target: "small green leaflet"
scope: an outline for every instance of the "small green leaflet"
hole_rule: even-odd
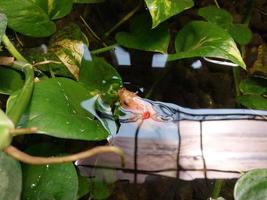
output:
[[[154,28],[160,24],[160,23],[177,14],[183,11],[184,10],[191,8],[194,4],[193,0],[145,0],[146,4],[152,18],[152,23],[153,21],[152,28]]]

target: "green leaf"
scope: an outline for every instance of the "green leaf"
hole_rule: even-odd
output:
[[[22,185],[22,177],[21,168],[19,162],[8,156],[0,150],[0,181],[1,179],[0,188],[0,199],[3,200],[20,200],[21,191]]]
[[[99,121],[95,120],[92,114],[85,110],[81,106],[81,102],[92,97],[87,89],[79,83],[70,79],[62,78],[54,78],[52,79],[44,80],[37,83],[35,85],[31,101],[28,110],[25,114],[20,123],[24,127],[37,127],[39,133],[61,138],[79,139],[84,140],[102,140],[107,138],[108,133]],[[11,96],[8,105],[8,109],[15,98]]]
[[[75,167],[72,163],[64,163],[66,164],[36,165],[23,165],[23,187],[22,200],[36,199],[41,200],[76,200],[78,189],[78,179]],[[26,151],[39,156],[49,156],[52,152],[54,156],[58,154],[57,145],[47,145],[39,144]]]
[[[77,3],[85,3],[89,4],[94,3],[101,3],[105,1],[106,0],[75,0],[72,2]]]
[[[5,14],[1,13],[0,14],[0,44],[2,39],[2,38],[5,33],[7,25],[7,19]]]
[[[251,30],[250,30],[246,24],[235,24],[233,23],[233,19],[230,13],[224,9],[218,8],[215,6],[206,6],[208,7],[201,8],[199,9],[198,14],[208,21],[216,24],[226,30],[232,37],[236,42],[242,45],[243,45],[247,44],[250,40],[252,36]]]
[[[267,110],[267,98],[264,97],[259,95],[245,95],[237,97],[237,102],[248,108],[262,110]]]
[[[178,0],[180,1],[174,0],[163,0],[165,1],[159,0],[145,0],[147,6],[149,10],[150,14],[152,18],[153,23],[152,27],[154,28],[155,27],[159,24],[172,16],[177,14],[183,11],[192,7],[193,7],[194,3],[192,0]]]
[[[258,169],[250,171],[241,177],[237,182],[234,189],[234,194],[235,200],[261,200],[266,199],[267,193],[267,169]]]
[[[184,58],[199,57],[208,57],[224,59],[229,60],[236,64],[237,64],[243,68],[247,68],[234,41],[228,33],[224,30],[215,24],[207,22],[199,21],[194,21],[189,23],[183,27],[181,31],[179,31],[176,37],[175,45],[176,49],[176,53],[169,55],[168,61]]]
[[[135,17],[132,21],[130,25],[130,33],[126,32],[120,32],[116,34],[116,39],[117,43],[125,47],[147,51],[159,52],[163,53],[167,53],[170,37],[168,31],[168,27],[165,23],[152,30],[150,28],[150,21],[151,21],[147,15],[140,15]]]
[[[228,11],[224,10],[225,9],[218,8],[215,6],[206,6],[208,7],[200,8],[198,11],[198,15],[202,17],[206,20],[210,22],[216,23],[218,25],[224,28],[224,29],[228,29],[229,27],[232,23],[233,19],[231,15]]]
[[[80,175],[78,175],[78,184],[79,182],[78,186],[79,186],[78,190],[77,199],[79,199],[83,197],[84,196],[89,193],[89,182],[88,178]]]
[[[0,109],[0,151],[10,145],[12,140],[12,135],[10,133],[10,129],[14,129],[15,128],[13,122],[8,118],[4,112]]]
[[[54,61],[54,63],[50,63],[43,65],[37,66],[40,70],[49,72],[52,71],[55,75],[74,78],[77,80],[79,79],[80,67],[82,60],[82,58],[88,50],[85,39],[78,25],[74,24],[75,23],[70,23],[59,30],[52,36],[49,42],[48,50],[48,54],[41,54],[37,52],[33,52],[30,56],[30,60],[37,62],[42,62],[47,60]]]
[[[117,93],[119,89],[122,85],[122,81],[120,76],[116,70],[115,71],[114,67],[107,63],[103,58],[93,57],[92,61],[88,60],[83,60],[83,63],[81,68],[80,77],[80,82],[84,84],[89,90],[92,96],[99,95],[107,102],[110,103],[114,102],[117,98],[118,97]]]
[[[236,42],[242,45],[244,45],[250,42],[250,41],[252,37],[252,33],[251,31],[246,24],[232,24],[229,28],[229,30],[228,31]]]
[[[57,19],[61,18],[68,14],[69,14],[70,10],[71,12],[73,2],[71,1],[73,0],[31,0],[34,2],[40,7],[49,15],[50,19],[54,20]]]
[[[55,24],[51,21],[50,20],[48,16],[43,9],[42,9],[31,0],[0,0],[0,12],[4,13],[7,16],[8,20],[8,26],[14,30],[28,36],[37,37],[44,37],[52,35],[55,32],[56,28]]]
[[[24,82],[23,77],[18,71],[12,69],[0,67],[0,93],[9,95],[15,91],[19,89],[23,86]]]
[[[242,80],[239,86],[241,92],[246,95],[262,95],[267,93],[267,81],[263,79],[249,78],[251,79],[246,79]]]

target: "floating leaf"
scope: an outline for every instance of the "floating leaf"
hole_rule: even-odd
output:
[[[78,179],[75,167],[72,163],[64,163],[66,164],[34,165],[23,165],[23,187],[22,200],[34,199],[43,200],[53,200],[51,199],[60,200],[77,200],[78,184]],[[53,155],[57,155],[57,145],[47,145],[39,144],[26,151],[36,155],[41,156],[50,156],[49,153],[53,152]]]
[[[172,16],[177,14],[183,11],[192,7],[193,7],[194,3],[192,0],[178,0],[180,1],[174,0],[164,0],[166,1],[158,0],[145,0],[147,6],[149,10],[150,14],[152,18],[153,23],[152,27],[154,28],[155,27],[159,24]]]
[[[21,191],[22,185],[22,177],[21,168],[19,162],[8,156],[0,150],[0,181],[1,179],[0,188],[0,199],[3,200],[20,200]]]
[[[17,71],[7,68],[0,67],[0,93],[9,95],[15,91],[21,88],[22,87],[24,83],[23,76]]]
[[[248,108],[260,110],[267,110],[267,98],[264,97],[259,95],[245,95],[237,97],[237,102]]]
[[[233,19],[230,13],[224,9],[218,8],[215,6],[206,6],[208,7],[201,8],[199,9],[198,14],[208,21],[216,24],[226,30],[233,38],[236,42],[242,45],[243,45],[247,44],[250,40],[252,36],[252,34],[250,30],[246,24],[235,24],[233,23]]]
[[[266,199],[267,195],[267,169],[258,169],[250,171],[241,177],[237,182],[234,189],[234,194],[235,200],[261,200]]]
[[[55,32],[56,28],[55,24],[51,21],[50,20],[48,16],[43,9],[42,9],[31,0],[0,0],[0,12],[4,13],[7,16],[8,20],[8,26],[14,30],[28,36],[37,37],[44,37],[52,35]]]
[[[14,125],[12,121],[6,116],[4,112],[0,109],[0,151],[11,144],[12,138],[11,134],[10,133],[10,129],[14,129]]]
[[[81,68],[80,77],[80,82],[84,84],[89,90],[92,96],[99,95],[107,102],[111,103],[115,100],[116,100],[118,96],[117,93],[119,89],[122,85],[122,81],[120,76],[116,70],[115,71],[114,67],[107,63],[103,58],[93,57],[92,61],[88,60],[83,60],[83,64]]]
[[[147,15],[140,15],[135,17],[130,25],[130,33],[124,32],[120,32],[116,34],[116,41],[121,45],[125,47],[147,51],[152,51],[156,52],[167,53],[170,37],[168,32],[168,28],[167,24],[162,24],[156,28],[152,30],[150,28],[150,21],[151,21]]]
[[[107,132],[100,122],[94,119],[93,115],[81,107],[81,102],[92,97],[89,93],[88,89],[81,85],[81,84],[70,79],[62,78],[54,78],[41,81],[35,84],[30,105],[20,123],[24,127],[37,127],[39,133],[61,138],[65,138],[87,140],[102,140],[107,138],[108,134]],[[12,95],[8,101],[8,110],[12,102],[16,98]]]
[[[1,13],[0,14],[0,42],[1,44],[1,40],[3,36],[5,33],[5,32],[7,25],[7,19],[5,14]]]
[[[262,76],[262,77],[267,78],[267,44],[263,44],[258,47],[258,52],[257,59],[253,65],[251,69],[250,67],[249,70],[250,74]]]
[[[267,81],[264,79],[259,79],[253,78],[255,79],[250,78],[252,79],[248,79],[242,80],[239,86],[241,92],[246,95],[262,95],[267,93]]]
[[[34,2],[40,7],[49,15],[50,19],[54,20],[57,19],[64,17],[66,15],[71,11],[73,2],[71,1],[73,0],[31,0]]]
[[[237,64],[243,68],[247,67],[246,66],[234,41],[228,33],[214,23],[199,21],[194,21],[189,23],[183,27],[181,31],[179,31],[176,37],[175,45],[176,49],[176,53],[169,56],[168,60],[174,60],[183,58],[198,57],[208,57],[219,58],[229,60],[236,64]]]

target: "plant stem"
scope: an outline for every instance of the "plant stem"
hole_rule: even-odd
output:
[[[125,157],[124,153],[120,148],[113,146],[100,146],[84,151],[74,154],[68,156],[52,157],[44,157],[32,156],[21,151],[15,147],[11,145],[4,149],[5,154],[6,153],[12,157],[22,162],[29,164],[39,165],[48,164],[54,164],[70,162],[91,157],[98,154],[107,153],[114,153],[120,156],[122,168],[123,167],[125,166]]]
[[[8,50],[12,56],[13,56],[19,61],[29,62],[17,51],[17,50],[14,46],[9,39],[5,33],[2,38],[2,42],[3,42],[5,46]]]
[[[8,132],[13,136],[28,134],[36,133],[38,129],[34,127],[32,128],[25,128],[13,129]]]
[[[99,54],[113,49],[117,46],[118,46],[118,44],[115,44],[102,48],[90,51],[92,52],[90,53],[94,55]]]
[[[13,65],[9,67],[11,67],[17,70],[21,70],[25,75],[25,81],[24,85],[20,91],[19,92],[17,97],[15,101],[7,111],[7,113],[8,117],[12,120],[15,125],[16,126],[20,119],[23,113],[27,107],[31,98],[32,93],[33,89],[34,72],[31,64],[22,62],[19,62],[15,61]]]
[[[233,73],[234,83],[235,87],[236,97],[240,96],[239,83],[240,85],[240,68],[238,67],[233,67],[233,71],[232,69]]]
[[[103,46],[107,46],[107,44],[103,41],[102,40],[93,30],[81,15],[80,18],[85,25],[89,32],[89,34],[90,34],[97,40],[102,43]]]
[[[104,37],[107,37],[115,30],[120,26],[134,15],[141,7],[143,3],[143,2],[144,1],[140,0],[137,6],[126,15],[116,24],[109,30],[104,34]]]
[[[214,0],[214,2],[218,9],[219,8],[220,8],[219,4],[218,4],[217,0]]]
[[[217,179],[215,182],[215,183],[212,193],[212,199],[216,199],[219,198],[221,189],[224,183],[224,180],[220,179]]]

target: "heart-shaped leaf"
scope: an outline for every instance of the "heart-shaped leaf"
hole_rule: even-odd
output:
[[[31,0],[34,2],[40,7],[49,15],[50,19],[54,20],[57,19],[64,17],[66,15],[71,11],[73,2],[71,1],[73,0]]]
[[[130,25],[130,33],[124,32],[120,32],[116,34],[116,39],[117,43],[125,47],[147,51],[152,51],[156,52],[167,53],[170,37],[168,31],[168,27],[166,24],[162,24],[156,28],[151,30],[150,25],[150,21],[149,16],[145,15],[140,15],[135,17],[132,21]]]
[[[234,194],[235,200],[259,200],[266,199],[267,195],[267,169],[257,169],[249,172],[242,176],[237,182],[234,189]]]
[[[244,45],[250,42],[250,41],[252,37],[252,33],[251,31],[246,24],[232,24],[229,28],[229,30],[228,31],[236,42],[242,45]]]
[[[227,11],[223,9],[219,8],[215,6],[209,6],[201,8],[198,11],[198,15],[199,15],[205,19],[206,20],[210,22],[216,23],[218,25],[224,28],[224,29],[228,29],[230,25],[233,21],[232,15]]]
[[[0,67],[0,93],[9,95],[15,91],[19,89],[23,86],[24,82],[22,74],[21,74],[17,71],[7,68]]]
[[[28,36],[37,37],[45,37],[50,35],[54,33],[56,29],[56,28],[55,24],[51,21],[50,20],[48,16],[43,9],[42,9],[36,4],[31,0],[0,0],[0,12],[4,13],[7,17],[8,19],[8,26],[14,30]]]
[[[174,0],[164,0],[166,1],[158,0],[145,0],[147,6],[149,10],[150,14],[152,18],[153,23],[152,27],[154,28],[155,27],[159,24],[172,16],[177,14],[183,11],[184,10],[191,8],[194,4],[193,0],[178,0],[180,1]]]
[[[64,163],[66,164],[42,165],[23,165],[23,187],[22,200],[34,199],[43,200],[53,199],[58,200],[77,200],[78,184],[78,179],[76,171],[74,165],[71,163]],[[40,144],[32,147],[26,151],[32,153],[39,156],[50,156],[49,153],[53,152],[53,155],[57,155],[57,145],[48,145]]]
[[[77,80],[79,79],[80,67],[82,60],[83,55],[84,56],[85,52],[88,52],[88,48],[86,44],[86,39],[80,29],[79,26],[73,23],[70,23],[59,30],[52,36],[49,42],[48,51],[47,53],[41,54],[37,52],[30,53],[30,57],[29,59],[35,62],[43,63],[43,62],[48,60],[53,61],[46,64],[37,65],[38,69],[43,71],[52,72],[56,75],[67,77],[75,78]]]
[[[168,56],[168,60],[174,60],[183,58],[198,57],[208,57],[219,58],[229,60],[236,64],[237,64],[243,68],[247,68],[234,41],[228,33],[217,25],[213,23],[200,21],[194,21],[189,23],[183,27],[181,31],[179,31],[176,37],[175,45],[176,49],[176,53]]]
[[[1,13],[0,14],[0,44],[2,39],[2,38],[5,33],[5,32],[7,25],[7,19],[5,14]]]
[[[91,60],[83,60],[83,63],[81,68],[80,77],[80,82],[84,84],[89,90],[92,96],[99,95],[101,95],[101,98],[106,102],[110,103],[114,102],[117,98],[118,97],[117,93],[119,89],[122,85],[122,81],[120,76],[116,70],[115,71],[114,67],[107,63],[103,58],[93,57],[93,59]]]
[[[37,127],[39,133],[50,135],[55,137],[86,140],[102,140],[107,138],[108,133],[98,120],[94,120],[94,116],[81,107],[81,102],[92,97],[89,93],[88,89],[77,82],[70,79],[62,78],[54,78],[41,81],[35,84],[30,105],[20,123],[24,127]],[[11,96],[8,102],[8,109],[16,97]]]
[[[19,162],[8,156],[0,150],[0,181],[1,179],[0,188],[0,199],[5,200],[20,200],[21,191],[22,185],[22,177],[21,168]]]
[[[201,8],[199,9],[198,14],[208,21],[216,24],[226,30],[232,37],[236,42],[242,45],[243,45],[247,44],[250,40],[252,36],[252,34],[250,30],[246,24],[235,24],[233,23],[233,19],[230,13],[224,9],[218,8],[215,6],[206,6],[208,7]]]
[[[12,135],[10,133],[10,129],[14,129],[14,125],[12,121],[6,116],[4,112],[0,109],[0,151],[6,147],[9,146],[12,140]]]

